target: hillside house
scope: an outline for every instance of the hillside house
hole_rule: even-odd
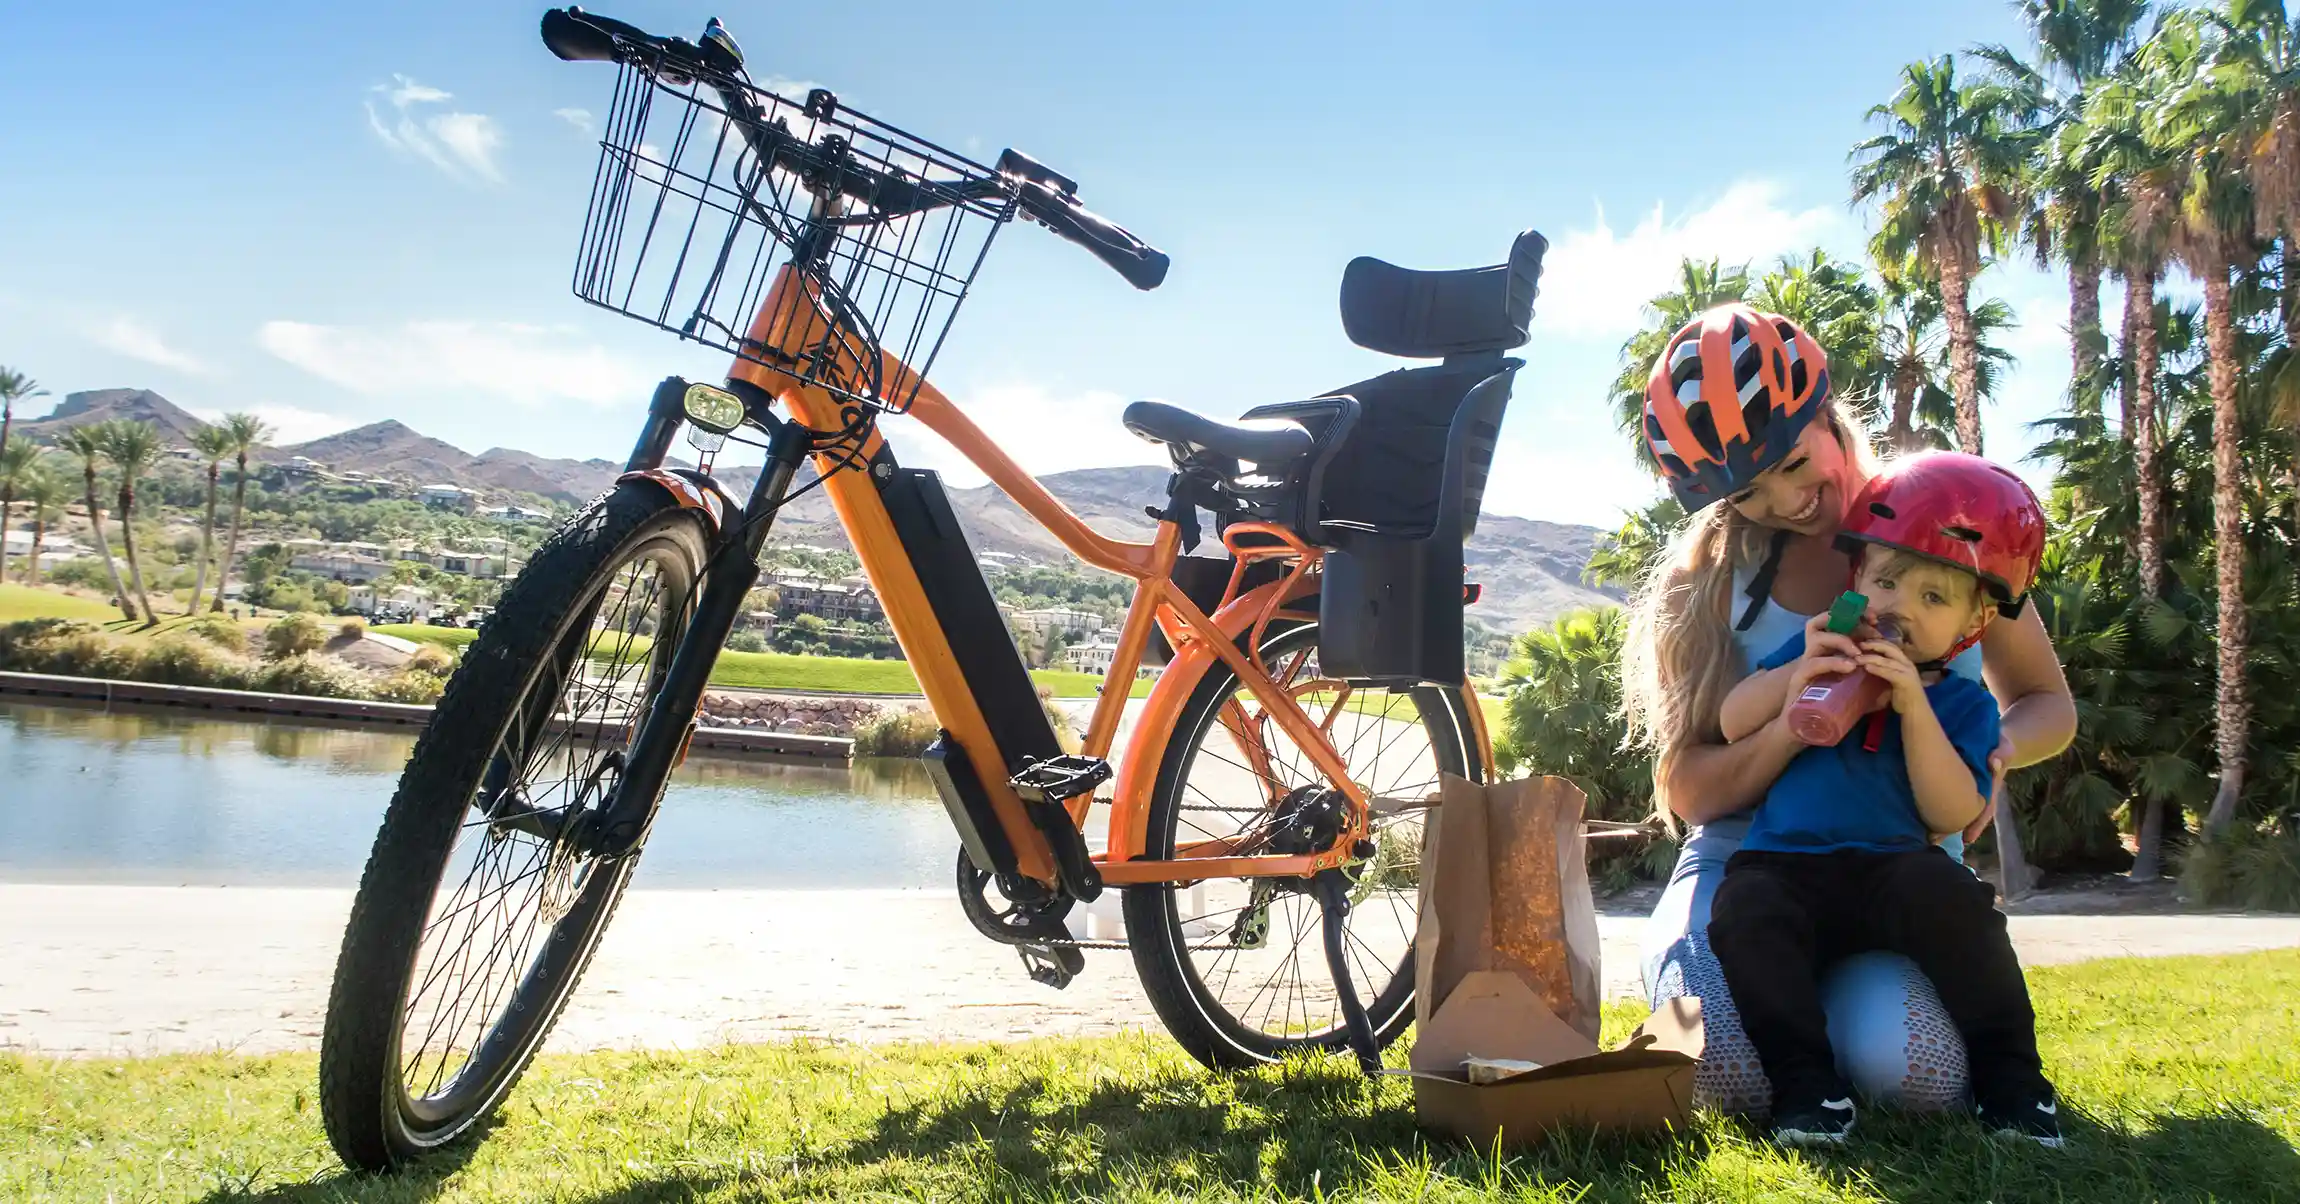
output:
[[[297,455],[278,465],[278,470],[282,476],[291,481],[307,481],[316,480],[328,475],[326,465],[301,455]]]
[[[1094,613],[1064,608],[1042,608],[1030,610],[1017,610],[1011,613],[1017,629],[1042,634],[1062,634],[1066,639],[1094,632],[1103,626],[1103,619]]]
[[[426,506],[468,514],[474,513],[478,509],[479,495],[474,491],[450,484],[439,483],[423,486],[419,492],[420,499]]]
[[[551,520],[552,515],[550,511],[525,508],[515,505],[508,504],[503,506],[484,508],[478,511],[478,516],[499,522],[526,523],[544,523]]]
[[[351,611],[373,619],[383,615],[394,621],[428,623],[438,607],[431,591],[416,586],[404,585],[396,586],[368,584],[352,587],[348,592],[347,606]]]
[[[316,541],[291,541],[289,569],[308,572],[347,584],[366,584],[381,579],[389,572],[390,564],[382,555],[383,549],[373,544],[303,546]]]
[[[1121,634],[1118,628],[1106,627],[1095,632],[1087,641],[1065,648],[1061,657],[1066,667],[1082,672],[1099,675],[1107,674],[1111,669],[1119,644]],[[1161,670],[1156,667],[1137,664],[1136,677],[1156,677]]]
[[[451,549],[440,549],[432,554],[430,562],[442,572],[478,578],[495,578],[504,575],[507,562],[503,556],[486,552]]]
[[[40,547],[40,568],[45,571],[83,555],[89,551],[74,540],[57,533],[51,533],[42,539]],[[20,561],[27,560],[32,552],[33,532],[28,529],[7,531],[0,538],[0,547],[6,557]]]
[[[798,614],[813,614],[830,623],[875,622],[883,619],[884,612],[872,588],[862,578],[831,582],[807,577],[803,574],[790,574],[777,577],[778,614],[785,618]]]

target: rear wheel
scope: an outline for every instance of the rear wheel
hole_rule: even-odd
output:
[[[1347,1034],[1322,942],[1321,909],[1308,879],[1227,879],[1182,886],[1129,887],[1124,904],[1129,942],[1147,995],[1170,1032],[1193,1056],[1213,1069],[1245,1068],[1300,1052],[1347,1050]],[[1418,805],[1437,790],[1441,773],[1483,778],[1460,691],[1355,689],[1319,673],[1315,623],[1270,628],[1261,653],[1274,681],[1293,695],[1377,806],[1371,824],[1374,855],[1351,866],[1344,948],[1354,988],[1383,1047],[1411,1023],[1421,855],[1427,810]],[[1216,662],[1187,701],[1162,759],[1148,818],[1147,856],[1164,859],[1191,842],[1301,830],[1320,796],[1332,787],[1227,666]]]
[[[700,522],[653,486],[632,483],[602,498],[540,548],[468,650],[402,774],[355,899],[334,978],[321,1052],[321,1105],[331,1143],[354,1168],[383,1169],[456,1139],[495,1106],[533,1058],[572,991],[635,866],[637,852],[609,860],[586,855],[572,835],[611,795],[692,609],[707,544]]]

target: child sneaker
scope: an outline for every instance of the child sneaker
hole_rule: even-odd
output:
[[[2057,1099],[2048,1094],[2045,1098],[1993,1105],[1983,1104],[1979,1110],[1980,1121],[1993,1135],[2029,1140],[2046,1149],[2062,1149],[2064,1142],[2057,1115]]]
[[[1843,1145],[1854,1128],[1857,1108],[1849,1097],[1820,1100],[1810,1104],[1790,1106],[1776,1111],[1770,1136],[1776,1144],[1805,1147]]]

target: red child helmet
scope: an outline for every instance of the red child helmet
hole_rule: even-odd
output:
[[[1933,452],[1896,459],[1874,475],[1849,507],[1837,541],[1858,562],[1860,551],[1868,544],[1891,547],[1974,573],[1996,599],[2001,615],[2017,616],[2040,570],[2045,542],[2043,510],[2030,488],[2011,471],[1979,457],[1952,452]]]

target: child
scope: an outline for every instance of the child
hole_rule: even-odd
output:
[[[1935,843],[1980,816],[1993,780],[1987,759],[1999,743],[1999,710],[1986,688],[1940,668],[1979,639],[1994,614],[2016,615],[2042,559],[2043,518],[2033,494],[2012,473],[1975,457],[1940,452],[1897,461],[1874,479],[1849,508],[1842,537],[1870,611],[1857,639],[1829,632],[1821,615],[1732,691],[1723,708],[1724,735],[1737,741],[1782,718],[1813,677],[1860,668],[1890,683],[1885,709],[1855,722],[1840,744],[1798,752],[1770,787],[1715,897],[1709,936],[1744,1026],[1774,1089],[1773,1139],[1799,1145],[1842,1143],[1853,1127],[1855,1108],[1831,1048],[1816,981],[1824,964],[1857,952],[1880,948],[1909,956],[1933,983],[1964,1039],[1981,1121],[1991,1129],[2057,1148],[2061,1145],[2054,1091],[2041,1072],[2030,1000],[1993,891]],[[1890,620],[1898,639],[1878,639],[1878,621]]]

